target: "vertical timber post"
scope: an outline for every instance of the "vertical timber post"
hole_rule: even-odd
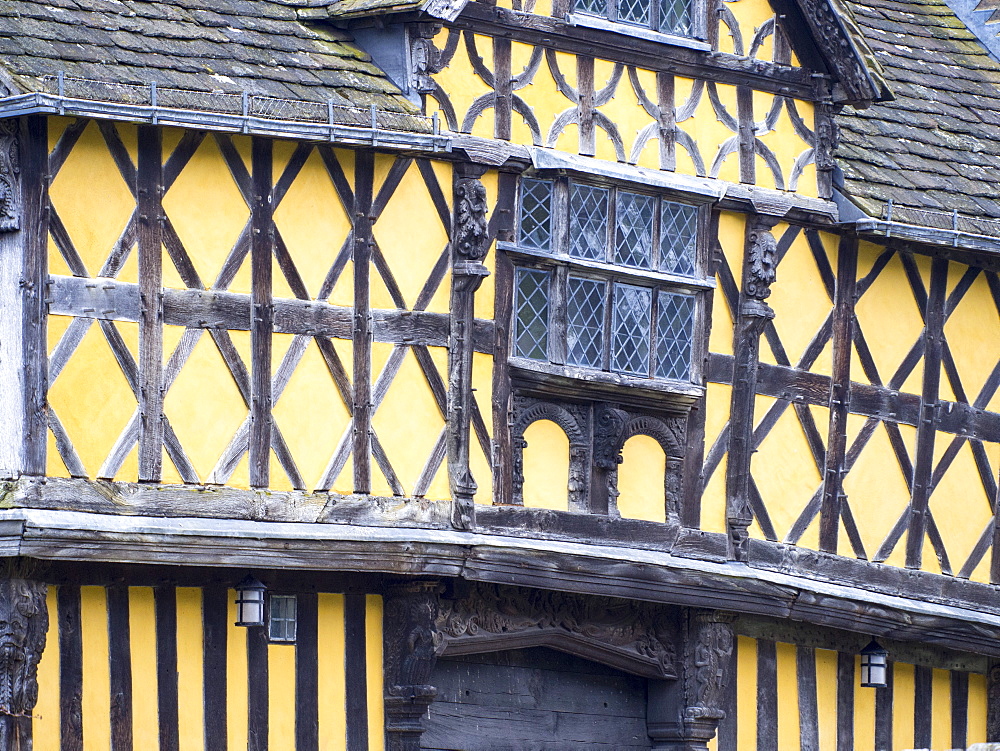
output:
[[[748,529],[753,519],[750,497],[750,466],[753,449],[753,424],[758,366],[760,337],[768,321],[774,317],[773,310],[764,302],[770,294],[770,285],[775,281],[775,260],[776,242],[770,231],[775,222],[771,219],[757,215],[748,217],[741,289],[738,314],[734,335],[734,367],[730,419],[730,438],[726,478],[728,544],[730,560],[748,561]]]
[[[366,494],[371,490],[370,464],[371,460],[371,349],[370,288],[369,283],[372,236],[372,209],[374,170],[374,154],[370,151],[357,151],[356,156],[354,238],[353,260],[354,282],[353,367],[354,404],[353,409],[353,471],[355,492]]]
[[[472,389],[474,302],[475,292],[489,273],[482,261],[488,249],[487,201],[485,188],[480,178],[484,170],[467,165],[457,165],[455,173],[451,253],[452,263],[451,309],[448,356],[449,372],[447,403],[448,428],[447,439],[449,478],[453,501],[452,524],[456,529],[471,530],[475,524],[474,496],[478,488],[470,470],[470,428],[474,395]]]
[[[162,272],[162,137],[160,127],[143,125],[138,128],[137,199],[138,219],[139,323],[139,405],[140,421],[139,444],[139,481],[158,482],[161,476],[163,447],[163,333]]]
[[[4,624],[0,631],[0,683],[5,688],[0,697],[0,751],[32,751],[32,713],[38,696],[37,667],[45,647],[48,628],[47,587],[44,583],[28,578],[17,564],[8,563],[0,577],[0,620]]]
[[[858,239],[856,235],[846,234],[840,238],[833,319],[833,359],[831,385],[829,399],[830,417],[821,506],[820,549],[825,552],[836,553],[843,502],[843,480],[845,464],[850,388],[850,358],[852,349]]]
[[[0,401],[0,476],[12,478],[22,475],[43,475],[46,467],[46,411],[47,367],[45,286],[47,275],[48,208],[47,120],[40,116],[31,116],[18,120],[0,120],[0,183],[5,199],[0,205],[0,366],[0,378],[10,389]]]
[[[274,249],[273,207],[271,194],[273,163],[271,140],[254,137],[252,141],[252,175],[254,204],[252,208],[251,283],[252,312],[250,326],[252,362],[251,389],[251,421],[249,443],[249,470],[251,487],[268,487],[269,481],[271,430],[271,362],[273,311],[272,296],[272,268]]]
[[[386,730],[386,751],[419,751],[423,728],[421,719],[436,696],[436,689],[429,683],[436,660],[435,643],[439,583],[435,580],[414,580],[390,585],[385,593],[384,628],[383,639]]]
[[[511,345],[511,330],[513,321],[514,271],[511,261],[505,253],[497,251],[495,255],[494,304],[494,317],[495,333],[492,382],[493,455],[491,459],[493,471],[493,495],[495,504],[510,504],[513,499],[514,456],[510,421],[512,417],[512,392],[508,361]],[[502,171],[498,178],[498,196],[494,214],[497,220],[497,241],[513,242],[516,209],[517,175]]]
[[[678,679],[674,681],[650,681],[647,700],[647,732],[652,740],[652,749],[659,751],[706,751],[709,743],[715,735],[720,721],[725,718],[726,689],[734,677],[732,662],[735,639],[732,628],[733,617],[722,612],[691,610],[684,613],[681,631],[682,637],[678,657]]]
[[[925,347],[923,380],[910,504],[905,563],[907,568],[920,568],[927,526],[927,510],[933,482],[934,443],[938,419],[938,403],[943,347],[948,261],[942,258],[935,258],[932,263],[930,287],[924,319],[925,323]]]

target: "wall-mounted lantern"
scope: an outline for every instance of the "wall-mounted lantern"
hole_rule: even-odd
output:
[[[887,662],[888,652],[873,639],[860,653],[861,659],[861,687],[867,687],[882,688],[887,687]]]
[[[265,606],[264,606],[266,586],[251,575],[248,576],[236,586],[237,597],[236,602],[237,620],[235,626],[254,627],[264,626]]]

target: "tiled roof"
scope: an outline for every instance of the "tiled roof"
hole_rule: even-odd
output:
[[[875,104],[865,110],[845,109],[840,117],[841,141],[837,156],[844,172],[844,192],[871,216],[884,217],[891,198],[896,219],[930,225],[951,220],[922,212],[959,212],[963,227],[978,218],[1000,219],[1000,65],[994,61],[942,0],[857,0],[849,4],[883,68],[896,101]],[[981,229],[982,233],[997,234],[996,230]]]
[[[121,83],[150,84],[189,91],[243,93],[259,96],[376,108],[389,112],[417,112],[396,87],[346,33],[325,25],[309,26],[297,20],[296,7],[266,0],[1,0],[0,5],[0,67],[21,91],[52,91],[51,77],[62,71],[66,77]]]

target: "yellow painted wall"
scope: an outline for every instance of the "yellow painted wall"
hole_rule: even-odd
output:
[[[108,751],[110,747],[110,671],[107,597],[103,586],[81,586],[81,634],[83,649],[82,719],[85,751]],[[155,751],[159,745],[157,686],[156,625],[152,587],[129,587],[130,664],[132,675],[133,744],[136,749]],[[344,601],[342,594],[320,593],[318,601],[318,695],[320,748],[341,749],[346,742],[345,638]],[[185,587],[176,589],[177,623],[177,667],[180,750],[189,751],[204,749],[204,709],[203,674],[202,589]],[[60,696],[58,590],[54,585],[48,592],[49,634],[38,672],[39,695],[32,722],[35,748],[46,751],[60,747]],[[269,748],[273,751],[293,751],[295,734],[295,644],[268,644]],[[235,626],[235,591],[229,591],[227,649],[227,693],[228,748],[234,751],[247,748],[247,665],[246,628]],[[366,598],[367,692],[370,751],[382,751],[384,714],[382,702],[382,597],[373,594]]]
[[[527,444],[523,451],[523,469],[524,475],[523,500],[524,506],[559,510],[568,510],[569,442],[567,436],[557,424],[548,420],[540,420],[531,424],[524,432],[524,439]]]
[[[664,486],[666,457],[659,443],[649,436],[639,435],[631,438],[625,443],[622,454],[624,460],[618,469],[618,508],[622,517],[661,522],[666,521]]]

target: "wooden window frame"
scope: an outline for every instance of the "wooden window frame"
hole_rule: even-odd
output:
[[[281,644],[294,644],[297,638],[298,626],[297,622],[298,614],[298,604],[296,595],[286,594],[269,594],[267,598],[266,617],[268,640],[269,643]],[[291,636],[283,635],[275,635],[274,629],[275,621],[273,607],[274,601],[277,599],[290,600],[293,604],[291,618],[279,618],[278,621],[284,623],[291,623],[291,628],[292,632]]]
[[[527,371],[559,377],[587,389],[587,384],[631,387],[696,399],[703,391],[704,365],[707,354],[707,299],[716,283],[708,274],[710,208],[704,197],[588,176],[529,174],[519,179],[515,208],[515,241],[498,243],[498,248],[512,259],[516,272],[511,277],[514,321],[511,326],[510,363],[516,375]],[[649,368],[645,374],[625,373],[610,369],[614,286],[619,283],[649,288],[652,294]],[[604,351],[600,368],[567,364],[568,277],[572,276],[605,281]],[[692,342],[688,378],[684,380],[658,377],[656,360],[658,343],[652,332],[656,325],[658,300],[661,292],[686,294],[693,299]],[[517,327],[517,268],[545,270],[549,273],[548,361],[517,356],[513,340]],[[613,263],[617,225],[615,205],[619,191],[648,195],[657,199],[654,209],[651,268],[639,268]],[[586,260],[569,254],[570,192],[573,183],[608,189],[608,236],[603,260]],[[696,208],[697,218],[693,274],[687,275],[658,271],[659,231],[661,200],[685,204]],[[552,184],[549,248],[545,249],[526,247],[521,242],[522,185],[524,179],[546,180]]]
[[[672,30],[663,30],[659,29],[661,10],[661,0],[648,0],[650,5],[649,22],[644,24],[619,19],[619,7],[622,0],[605,0],[605,11],[601,14],[580,8],[577,0],[571,0],[567,18],[573,25],[606,30],[633,36],[671,43],[698,43],[707,37],[706,0],[688,0],[689,28],[685,34]]]

